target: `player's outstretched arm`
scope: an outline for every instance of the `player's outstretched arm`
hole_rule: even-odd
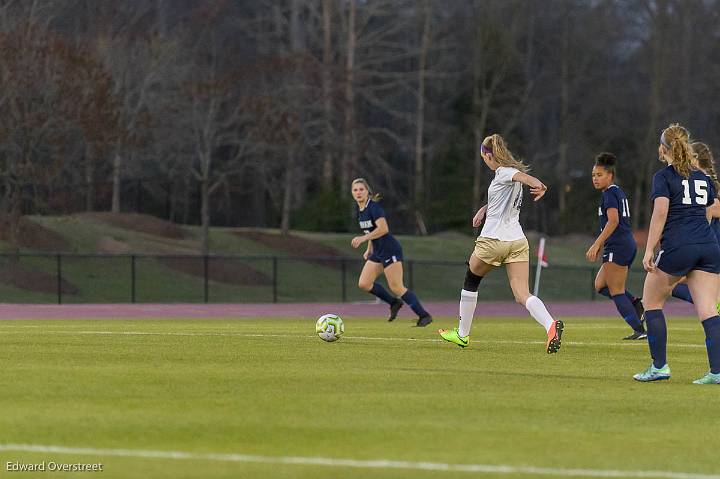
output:
[[[529,187],[531,195],[534,197],[534,201],[537,201],[542,198],[547,190],[547,186],[543,184],[540,180],[532,176],[522,172],[519,172],[512,176],[513,181],[521,182]]]

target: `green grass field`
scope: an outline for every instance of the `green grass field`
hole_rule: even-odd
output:
[[[411,328],[406,320],[389,323],[376,319],[347,319],[345,337],[333,344],[318,340],[311,320],[268,318],[253,320],[143,320],[3,321],[0,325],[0,477],[205,478],[343,478],[590,477],[565,473],[567,469],[587,469],[597,477],[623,477],[606,471],[627,471],[627,477],[693,478],[698,476],[669,473],[720,474],[717,448],[718,388],[690,384],[708,368],[701,327],[694,320],[673,318],[669,324],[669,359],[674,375],[668,383],[639,384],[630,378],[649,364],[646,344],[620,341],[627,327],[617,318],[567,319],[562,352],[551,357],[543,352],[544,331],[529,318],[477,319],[470,348],[464,350],[437,340],[435,328],[455,325],[455,320],[441,319],[426,329]],[[104,463],[103,473],[6,473],[6,462]],[[259,458],[212,456],[207,454],[257,455],[280,461],[287,457],[403,461],[412,463],[398,468],[368,468],[368,463],[320,465],[259,462]],[[526,469],[510,474],[475,469],[471,472],[422,470],[417,462],[556,469],[564,471]],[[113,450],[128,449],[130,453],[68,453],[3,450],[9,443]],[[198,455],[190,458],[139,457],[145,451],[176,451]]]

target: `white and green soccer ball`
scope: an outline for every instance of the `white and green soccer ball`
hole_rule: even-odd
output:
[[[322,340],[329,342],[333,342],[339,339],[344,332],[344,325],[342,320],[337,314],[325,314],[318,319],[316,323],[316,332]]]

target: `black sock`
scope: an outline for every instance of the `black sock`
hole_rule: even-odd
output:
[[[372,289],[368,292],[374,295],[383,301],[391,305],[395,303],[398,299],[393,296],[379,283],[375,282]]]
[[[425,309],[422,306],[418,298],[412,291],[408,289],[405,294],[402,295],[402,300],[409,305],[416,314],[421,318],[429,315]]]

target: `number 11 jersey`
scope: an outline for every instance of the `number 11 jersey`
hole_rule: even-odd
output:
[[[602,194],[600,205],[598,209],[598,214],[600,221],[600,232],[604,229],[608,221],[607,210],[611,208],[617,209],[619,222],[617,227],[605,243],[605,247],[624,247],[631,244],[635,248],[635,243],[632,234],[630,219],[630,213],[629,202],[623,190],[613,183]]]

